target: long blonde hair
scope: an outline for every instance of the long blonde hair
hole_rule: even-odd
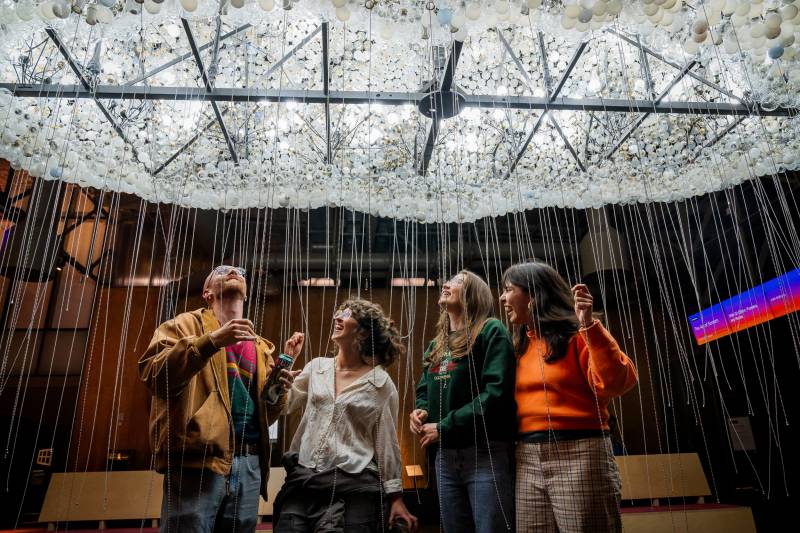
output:
[[[439,363],[449,349],[451,358],[459,358],[469,353],[476,339],[487,319],[491,317],[494,303],[494,298],[488,284],[477,275],[467,270],[461,270],[458,274],[464,276],[464,281],[461,291],[460,296],[464,317],[464,328],[451,334],[448,314],[446,308],[442,306],[436,328],[436,335],[433,348],[425,362],[426,365]]]

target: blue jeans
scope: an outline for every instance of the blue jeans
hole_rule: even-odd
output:
[[[515,531],[514,489],[515,485],[514,448],[514,443],[492,442],[488,448],[484,445],[453,449],[444,448],[437,451],[435,466],[440,505],[440,513],[444,533],[484,533],[511,532]]]
[[[256,529],[261,479],[259,455],[234,456],[231,474],[227,476],[219,475],[208,470],[176,468],[165,476],[161,515],[161,533],[252,533]]]

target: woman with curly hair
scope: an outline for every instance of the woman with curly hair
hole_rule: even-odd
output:
[[[385,369],[406,351],[396,327],[377,304],[361,299],[352,299],[341,304],[335,314],[332,339],[335,344],[335,357],[315,357],[299,372],[292,372],[296,376],[289,393],[285,413],[301,408],[305,409],[289,450],[283,460],[287,473],[286,481],[276,499],[273,518],[276,533],[335,532],[380,532],[387,521],[391,527],[400,519],[416,530],[416,519],[406,508],[402,498],[401,459],[396,427],[399,400],[397,389]],[[300,336],[290,348],[293,358],[300,353],[304,340]]]
[[[420,437],[421,445],[435,451],[435,472],[440,503],[441,524],[445,533],[491,533],[514,530],[514,506],[513,455],[516,430],[516,411],[514,398],[515,362],[510,334],[500,321],[492,317],[494,298],[487,284],[472,272],[462,270],[442,286],[439,302],[441,312],[435,339],[430,344],[423,358],[424,371],[416,390],[416,408],[410,415],[410,429]]]
[[[514,329],[514,344],[517,356],[516,397],[518,408],[519,433],[516,454],[516,507],[518,532],[604,533],[621,531],[620,498],[620,480],[609,434],[609,401],[634,387],[638,380],[634,365],[603,325],[592,316],[593,299],[586,285],[579,284],[571,288],[555,269],[541,261],[513,265],[505,272],[500,300]]]

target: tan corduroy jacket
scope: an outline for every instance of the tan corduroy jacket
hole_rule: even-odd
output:
[[[156,469],[163,473],[182,464],[184,468],[206,468],[221,475],[229,475],[232,465],[234,441],[225,349],[215,349],[208,335],[221,326],[210,309],[201,309],[181,314],[158,327],[146,351],[139,360],[139,376],[152,393],[150,420],[151,445],[156,456]],[[270,460],[270,448],[268,426],[276,420],[284,407],[287,397],[283,394],[276,405],[258,401],[256,405],[260,429],[261,494],[266,499]],[[274,364],[273,358],[274,344],[258,336],[256,341],[257,363],[256,374],[257,398],[261,398],[267,377]]]

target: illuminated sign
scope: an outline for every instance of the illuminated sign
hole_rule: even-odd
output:
[[[785,274],[701,311],[689,317],[689,321],[698,344],[703,344],[730,334],[790,313],[800,309],[800,267]]]

